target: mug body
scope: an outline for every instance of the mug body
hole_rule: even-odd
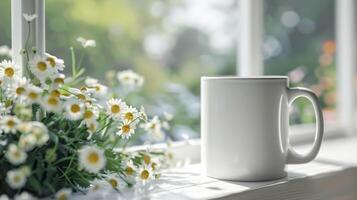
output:
[[[264,76],[253,78],[223,77],[201,77],[201,128],[202,146],[201,157],[205,175],[216,178],[229,180],[250,181],[259,181],[277,179],[285,176],[286,174],[284,170],[287,156],[288,130],[288,111],[287,88],[288,81],[287,77],[275,77]]]

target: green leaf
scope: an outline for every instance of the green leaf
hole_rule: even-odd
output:
[[[37,191],[38,194],[41,194],[42,192],[42,188],[40,183],[34,176],[30,176],[28,179],[28,185],[33,188],[33,189]]]

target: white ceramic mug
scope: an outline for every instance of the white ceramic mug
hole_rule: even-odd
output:
[[[201,155],[204,172],[205,175],[216,178],[222,179],[244,181],[260,181],[277,179],[286,176],[284,169],[286,164],[297,164],[309,162],[315,158],[320,148],[323,135],[323,118],[321,110],[319,106],[317,96],[310,90],[303,88],[288,88],[288,77],[282,76],[264,76],[260,77],[243,78],[235,77],[201,77],[201,132],[202,144]],[[316,130],[315,137],[312,149],[305,155],[301,155],[294,151],[289,144],[288,134],[289,118],[289,107],[294,100],[299,97],[306,97],[312,104],[315,112],[316,120]]]

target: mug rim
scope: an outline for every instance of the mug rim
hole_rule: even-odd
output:
[[[288,80],[288,76],[282,76],[268,75],[266,76],[262,75],[264,76],[203,76],[202,75],[201,80]]]

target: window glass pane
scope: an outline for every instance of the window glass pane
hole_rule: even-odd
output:
[[[11,56],[10,53],[9,48],[11,45],[11,2],[9,1],[1,1],[0,4],[0,60],[6,59],[10,57]]]
[[[289,0],[267,0],[265,6],[265,34],[263,48],[265,63],[265,73],[270,74],[289,75],[291,86],[303,86],[312,89],[319,97],[323,110],[325,120],[332,123],[335,119],[336,93],[335,43],[335,26],[334,22],[335,16],[335,5],[334,0],[318,0],[314,1],[304,0],[299,1]],[[314,117],[312,108],[307,100],[297,100],[291,115],[291,124],[310,123],[314,121]]]
[[[71,55],[69,49],[70,45],[74,47],[79,59],[84,51],[82,63],[86,70],[85,75],[100,79],[102,83],[110,84],[108,79],[116,79],[116,72],[128,69],[132,69],[145,77],[145,83],[140,90],[127,97],[135,105],[144,105],[148,113],[162,115],[165,110],[175,115],[170,133],[170,139],[177,140],[199,137],[199,99],[200,77],[204,75],[214,75],[235,74],[236,1],[232,0],[197,0],[193,1],[187,0],[168,1],[154,0],[60,0],[46,0],[46,29],[47,51],[65,60],[67,75],[71,71]],[[10,0],[0,1],[0,24],[1,30],[5,30],[10,34],[10,21],[3,21],[3,17],[10,18]],[[96,47],[83,49],[76,40],[78,36],[96,40]],[[0,32],[0,44],[10,45],[10,35]]]
[[[110,84],[110,79],[116,78],[116,72],[128,69],[132,69],[145,77],[145,82],[142,88],[127,98],[136,105],[144,105],[149,113],[163,115],[164,109],[175,116],[169,138],[175,140],[199,137],[199,97],[200,75],[232,75],[236,73],[236,66],[237,4],[237,0],[178,0],[174,1],[148,0],[75,0],[46,0],[46,26],[47,52],[64,59],[69,73],[71,57],[69,47],[73,46],[77,51],[78,57],[83,55],[83,64],[86,69],[85,75],[100,79],[102,83]],[[335,121],[335,81],[334,0],[301,1],[285,0],[265,0],[265,32],[263,48],[266,74],[277,75],[289,75],[292,86],[302,86],[311,88],[319,95],[326,121]],[[11,46],[10,9],[10,0],[0,1],[0,45]],[[292,124],[310,123],[314,120],[311,106],[304,100],[298,100],[292,112],[291,119]],[[96,40],[96,48],[81,49],[79,44],[75,39],[80,36]]]

